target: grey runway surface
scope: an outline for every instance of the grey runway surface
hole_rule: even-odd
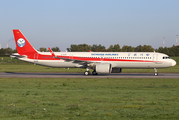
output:
[[[177,73],[159,73],[159,75],[155,77],[153,73],[127,73],[111,74],[106,74],[92,75],[86,76],[82,74],[84,73],[27,73],[23,72],[25,73],[13,72],[2,72],[1,74],[0,72],[0,77],[3,78],[179,78],[179,74]]]

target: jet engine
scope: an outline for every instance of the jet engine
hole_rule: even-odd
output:
[[[95,71],[98,73],[111,73],[111,64],[105,63],[100,63],[102,64],[97,64],[95,67]]]

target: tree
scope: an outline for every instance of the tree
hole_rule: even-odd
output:
[[[136,52],[153,52],[154,50],[154,48],[152,46],[148,45],[144,45],[142,46],[140,45],[134,48],[135,53]]]
[[[142,46],[140,45],[134,48],[135,53],[136,52],[143,52],[141,50]]]
[[[174,46],[174,44],[171,48],[167,48],[169,49],[170,56],[179,56],[179,46]]]
[[[52,47],[52,51],[55,52],[60,52],[60,51],[59,47]]]
[[[17,53],[17,49],[16,47],[13,51],[13,53]]]
[[[155,49],[151,47],[153,46],[147,45],[145,45],[141,47],[141,52],[153,52],[154,50]]]
[[[38,49],[42,52],[46,52],[48,50],[46,48],[42,47]]]
[[[7,47],[9,48],[4,48],[0,49],[0,56],[9,56],[11,54],[17,52],[14,50],[12,50],[12,48]]]
[[[108,51],[109,52],[113,52],[114,47],[112,46],[114,45],[109,45],[111,46],[107,49]]]
[[[159,47],[158,52],[163,53],[169,55],[169,49],[167,47],[163,48],[164,47]]]
[[[96,45],[98,44],[93,44],[91,47],[91,51],[95,52],[99,52],[106,51],[106,50],[105,46],[100,45],[102,44]]]
[[[77,44],[72,44],[69,49],[68,47],[67,50],[69,52],[89,52],[87,51],[91,50],[91,46],[86,44],[82,44],[76,45]]]
[[[71,44],[70,48],[67,48],[67,51],[70,52],[74,52],[78,50],[77,46],[78,47],[76,44]]]
[[[91,51],[91,46],[86,44],[79,44],[78,47],[78,51],[81,52],[89,52],[90,49]]]
[[[120,46],[119,44],[115,44],[113,48],[113,52],[120,52],[121,51]]]
[[[109,51],[104,48],[99,48],[94,51],[96,52],[107,52]]]
[[[134,47],[130,46],[124,45],[121,50],[123,52],[134,52]]]
[[[115,46],[111,45],[110,46],[107,50],[107,51],[112,52],[120,52],[121,50],[119,44],[117,44],[113,45]]]

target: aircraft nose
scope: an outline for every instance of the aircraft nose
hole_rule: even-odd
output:
[[[176,61],[174,60],[172,60],[172,66],[175,66],[176,65]]]

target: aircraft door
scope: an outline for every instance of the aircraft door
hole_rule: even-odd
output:
[[[158,61],[158,54],[154,53],[153,56],[153,62],[157,63]]]
[[[38,53],[35,53],[34,56],[34,63],[35,65],[38,61]]]
[[[69,55],[69,59],[73,59],[73,55]]]

